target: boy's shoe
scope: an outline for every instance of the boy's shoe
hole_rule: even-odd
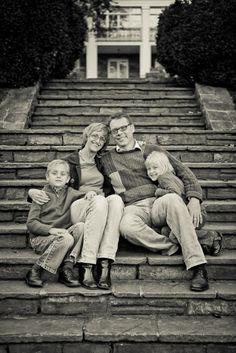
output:
[[[27,274],[25,280],[28,285],[32,287],[43,287],[43,282],[41,278],[41,270],[36,269],[32,268]]]
[[[190,289],[193,291],[203,291],[208,289],[209,288],[207,272],[205,266],[197,266],[194,269],[193,267],[194,274],[191,283]]]
[[[80,285],[79,281],[78,280],[75,276],[72,269],[68,267],[65,267],[60,270],[59,275],[58,281],[64,284],[69,287],[79,287]]]

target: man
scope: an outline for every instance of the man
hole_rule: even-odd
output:
[[[202,199],[202,193],[201,188],[195,176],[189,169],[167,152],[166,153],[174,169],[176,174],[183,182],[185,187],[186,195],[189,201],[187,207],[177,194],[168,194],[157,199],[154,196],[156,187],[152,182],[147,175],[144,162],[147,155],[154,150],[163,151],[158,145],[150,145],[136,141],[134,137],[135,128],[128,114],[117,114],[111,117],[109,124],[111,134],[116,144],[115,148],[103,155],[102,160],[105,175],[107,176],[115,192],[121,196],[125,204],[124,214],[120,225],[120,229],[122,236],[132,243],[146,248],[153,251],[158,251],[163,254],[172,255],[178,250],[178,246],[173,240],[177,238],[179,244],[181,245],[183,257],[187,270],[191,268],[194,272],[191,284],[190,289],[194,291],[203,291],[209,288],[206,267],[205,268],[206,260],[204,254],[198,240],[195,230],[202,222],[200,203]],[[167,224],[171,230],[172,238],[158,233],[152,228],[152,223],[159,228]]]

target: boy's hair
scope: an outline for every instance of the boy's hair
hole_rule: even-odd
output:
[[[147,169],[149,165],[153,163],[158,163],[158,166],[159,164],[161,168],[160,169],[161,175],[167,172],[174,172],[174,169],[170,162],[168,157],[164,152],[158,151],[152,151],[147,157],[145,161],[145,165]]]
[[[70,167],[68,162],[64,160],[60,159],[56,159],[48,163],[46,173],[47,176],[48,174],[55,166],[59,165],[63,165],[65,168],[69,176],[70,172]]]
[[[132,120],[128,114],[124,113],[116,113],[112,115],[111,115],[108,122],[108,126],[110,126],[111,121],[114,120],[119,119],[126,118],[126,119],[129,124],[133,124]]]
[[[104,132],[106,141],[104,145],[101,150],[104,150],[107,146],[109,142],[109,130],[108,126],[102,123],[92,123],[86,127],[83,132],[82,143],[82,148],[85,146],[89,136],[94,132],[98,132],[102,131]]]

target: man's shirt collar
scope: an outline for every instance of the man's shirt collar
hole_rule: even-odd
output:
[[[135,139],[135,143],[134,147],[128,150],[124,149],[123,148],[118,146],[117,144],[116,149],[116,150],[118,153],[122,152],[126,152],[136,150],[142,150],[142,149],[138,141],[136,140]]]

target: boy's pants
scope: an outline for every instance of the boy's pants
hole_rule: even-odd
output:
[[[36,262],[36,263],[44,269],[54,274],[56,273],[62,262],[67,260],[71,256],[76,260],[73,262],[76,262],[81,250],[83,238],[83,230],[84,226],[83,223],[79,223],[71,227],[70,227],[65,235],[55,236],[57,235],[39,236],[35,236],[31,238],[31,245],[37,254],[41,255]]]

